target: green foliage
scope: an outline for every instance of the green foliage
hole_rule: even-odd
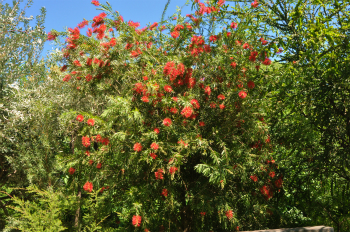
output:
[[[59,193],[51,191],[42,191],[33,186],[26,189],[29,194],[36,200],[32,201],[26,201],[13,195],[12,200],[15,205],[10,207],[17,212],[13,217],[9,217],[9,223],[4,231],[11,231],[12,229],[21,230],[19,231],[39,232],[64,231],[66,228],[62,226],[61,220],[59,219],[65,211],[67,205],[71,204],[72,199],[67,199],[66,197]]]

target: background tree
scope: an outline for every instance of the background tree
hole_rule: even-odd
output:
[[[349,1],[289,1],[279,0],[274,2],[260,1],[265,17],[263,26],[268,26],[272,32],[268,35],[283,52],[275,58],[280,66],[280,73],[274,81],[269,82],[270,86],[271,96],[274,101],[271,105],[269,114],[273,137],[279,145],[276,153],[288,181],[284,182],[286,208],[280,210],[287,212],[300,212],[298,220],[304,220],[303,224],[323,224],[332,225],[338,231],[348,231],[350,226],[348,209],[350,192],[349,185],[350,134],[349,101]]]

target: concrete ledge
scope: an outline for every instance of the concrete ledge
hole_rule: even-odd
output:
[[[267,230],[263,230],[247,231],[241,231],[244,232],[334,232],[334,230],[332,227],[320,226],[315,226],[313,227],[307,227],[289,228],[271,229]]]

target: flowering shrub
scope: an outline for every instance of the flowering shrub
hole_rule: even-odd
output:
[[[86,192],[93,192],[93,186],[110,185],[108,193],[113,199],[111,205],[120,212],[119,218],[124,222],[118,226],[127,228],[131,224],[136,227],[158,228],[166,226],[169,231],[179,228],[183,230],[222,229],[234,229],[240,226],[251,228],[247,223],[254,226],[254,219],[239,210],[243,205],[253,212],[253,204],[264,207],[273,197],[275,191],[282,187],[282,178],[278,173],[277,164],[265,161],[271,159],[272,149],[267,125],[259,120],[264,114],[261,102],[262,75],[272,75],[267,68],[259,67],[270,65],[271,61],[267,56],[272,48],[266,40],[261,41],[255,34],[257,30],[242,22],[255,14],[248,10],[243,18],[236,18],[229,14],[223,1],[212,1],[206,4],[194,1],[195,14],[184,17],[179,14],[175,25],[169,24],[159,27],[157,22],[138,30],[140,24],[132,21],[124,22],[124,18],[99,1],[92,1],[110,14],[110,19],[104,11],[83,26],[92,26],[87,29],[87,36],[81,35],[78,27],[68,30],[62,60],[65,64],[62,76],[65,83],[83,94],[92,91],[96,94],[107,95],[110,101],[102,113],[94,113],[94,118],[98,118],[98,127],[93,119],[87,120],[88,126],[83,125],[84,116],[75,115],[82,139],[76,146],[82,151],[75,156],[82,164],[76,171],[86,174],[80,184]],[[199,31],[212,23],[227,27],[215,34],[202,35]],[[98,164],[94,170],[91,166],[95,160]],[[251,6],[258,7],[257,1]],[[162,31],[169,28],[170,32]]]

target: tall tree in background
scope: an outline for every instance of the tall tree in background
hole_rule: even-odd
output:
[[[43,25],[45,16],[45,9],[41,8],[41,14],[37,16],[35,24],[32,23],[33,16],[28,17],[25,13],[25,9],[32,4],[31,0],[27,1],[24,6],[22,1],[13,1],[12,7],[10,4],[4,4],[0,1],[0,191],[12,186],[21,187],[25,180],[21,169],[14,169],[10,164],[8,159],[15,159],[18,154],[18,144],[23,143],[28,134],[24,133],[23,129],[28,130],[28,125],[22,125],[20,128],[16,122],[21,120],[24,116],[17,107],[18,103],[17,99],[19,89],[26,85],[29,87],[35,87],[45,74],[45,69],[42,63],[40,63],[40,56],[46,36]],[[5,219],[4,215],[8,216],[8,209],[5,207],[8,203],[8,196],[1,195],[0,202],[0,218]],[[4,221],[0,220],[0,229],[3,225]]]
[[[292,1],[278,0],[272,2],[261,0],[261,9],[265,17],[263,26],[267,26],[271,29],[269,36],[281,50],[282,54],[276,60],[282,68],[275,81],[271,81],[269,91],[274,102],[270,108],[270,119],[273,137],[280,145],[276,152],[277,156],[280,161],[288,180],[285,184],[286,198],[286,205],[291,205],[283,210],[289,212],[296,211],[300,212],[300,218],[308,224],[326,224],[334,226],[337,231],[348,231],[350,227],[350,213],[348,209],[350,194],[350,117],[349,112],[350,92],[350,59],[349,55],[350,49],[350,5],[349,1],[332,0],[328,1]]]

